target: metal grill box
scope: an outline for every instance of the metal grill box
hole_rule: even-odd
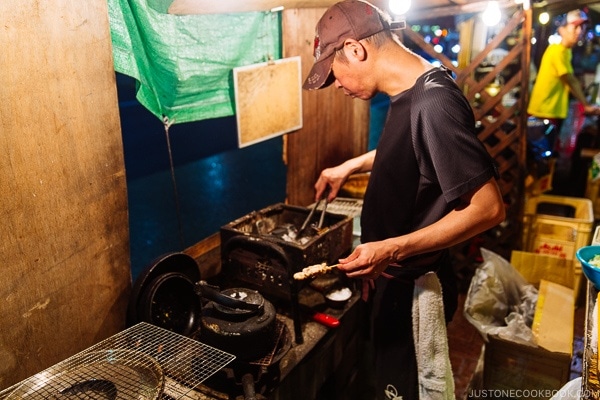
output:
[[[222,258],[223,262],[222,271],[225,275],[248,284],[262,291],[286,297],[289,293],[292,274],[310,265],[322,263],[334,264],[342,256],[348,253],[352,247],[353,217],[326,212],[321,229],[305,237],[303,241],[289,240],[284,239],[279,231],[288,227],[301,227],[311,209],[279,203],[258,211],[254,211],[222,227],[220,231]],[[320,212],[312,216],[316,221],[320,218]]]

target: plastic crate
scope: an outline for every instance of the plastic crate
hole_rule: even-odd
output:
[[[588,174],[588,177],[586,186],[585,197],[592,201],[594,217],[596,219],[600,219],[600,179],[593,180],[591,174],[591,170]]]
[[[531,196],[536,196],[540,195],[545,192],[549,191],[553,188],[552,184],[556,166],[556,160],[552,158],[548,160],[548,171],[541,175],[538,171],[534,171],[526,177],[525,184],[526,193]]]
[[[530,252],[567,259],[572,266],[574,273],[574,293],[577,297],[581,289],[581,266],[574,255],[579,248],[590,244],[592,230],[594,222],[594,213],[591,199],[550,195],[541,195],[527,199],[524,214],[523,249]]]

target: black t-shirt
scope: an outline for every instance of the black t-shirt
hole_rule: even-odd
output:
[[[392,98],[384,129],[381,136],[364,200],[361,219],[362,242],[376,241],[409,233],[434,223],[456,207],[460,196],[480,186],[497,174],[494,162],[476,135],[473,112],[468,102],[446,69],[434,68],[421,76],[412,88]],[[432,253],[411,258],[402,262],[403,267],[418,265],[423,258],[431,259]],[[406,268],[394,268],[394,275],[403,274],[399,271]]]

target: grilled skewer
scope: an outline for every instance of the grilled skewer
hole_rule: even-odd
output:
[[[298,272],[293,275],[294,279],[299,280],[307,279],[312,278],[320,274],[323,274],[328,272],[339,266],[340,264],[328,265],[324,262],[320,264],[311,265],[301,270],[303,271]]]

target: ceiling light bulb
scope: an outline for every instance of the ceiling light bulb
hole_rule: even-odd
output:
[[[543,12],[539,15],[538,19],[541,24],[544,25],[548,23],[550,19],[548,12]]]
[[[404,15],[410,9],[411,5],[411,0],[389,0],[389,5],[388,5],[390,12],[396,15]]]
[[[484,23],[488,26],[493,26],[497,25],[500,21],[501,17],[501,12],[497,1],[489,1],[487,7],[482,14],[482,18]]]

